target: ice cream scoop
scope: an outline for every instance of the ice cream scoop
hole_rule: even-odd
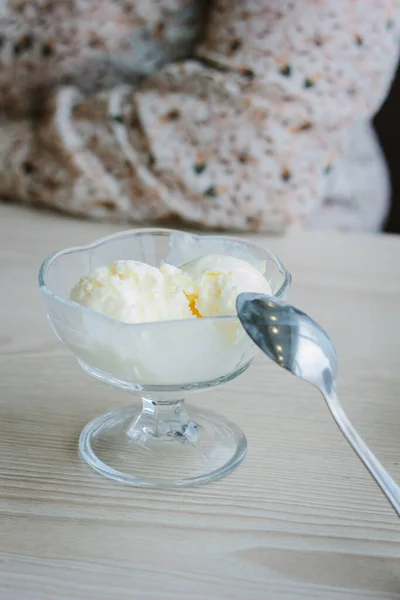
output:
[[[119,260],[108,265],[100,267],[83,277],[75,286],[70,295],[70,299],[93,310],[125,323],[138,323],[187,318],[193,317],[187,298],[183,291],[183,285],[187,279],[178,268],[165,264],[160,269],[139,261],[127,260]]]
[[[192,311],[199,317],[208,317],[230,315],[236,314],[236,298],[240,293],[251,291],[255,293],[262,293],[271,294],[270,285],[262,272],[244,260],[230,256],[213,254],[201,257],[183,265],[179,269],[188,277],[191,287],[184,290],[189,298]]]
[[[222,255],[207,255],[178,267],[164,263],[158,268],[139,261],[127,260],[120,260],[98,268],[81,278],[70,293],[70,300],[124,323],[142,323],[175,319],[196,318],[234,315],[236,311],[235,304],[237,296],[242,292],[271,293],[271,289],[267,280],[259,270],[245,261],[234,257]]]

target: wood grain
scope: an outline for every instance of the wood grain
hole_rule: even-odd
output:
[[[67,349],[58,342],[48,326],[37,285],[37,272],[42,258],[59,248],[84,243],[122,228],[118,225],[79,221],[48,213],[39,213],[0,204],[0,278],[1,282],[0,375],[0,600],[118,600],[130,598],[195,600],[400,599],[400,523],[362,466],[337,431],[318,393],[260,357],[250,371],[227,387],[196,397],[195,402],[216,409],[243,427],[249,442],[249,456],[233,474],[218,482],[197,488],[175,491],[150,491],[121,486],[92,472],[77,454],[77,438],[84,424],[95,415],[131,401],[129,394],[108,389],[84,375]],[[315,233],[294,233],[284,238],[256,236],[252,239],[273,249],[284,261],[295,277],[290,300],[308,311],[330,331],[338,348],[340,363],[339,390],[346,409],[363,436],[394,476],[400,481],[400,321],[399,238]]]

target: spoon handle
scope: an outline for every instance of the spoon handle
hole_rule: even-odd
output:
[[[352,425],[342,407],[336,394],[325,395],[325,397],[328,407],[337,425],[351,446],[382,490],[399,516],[400,516],[400,488],[391,477],[370,450]]]

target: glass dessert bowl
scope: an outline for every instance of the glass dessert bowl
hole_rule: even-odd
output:
[[[112,386],[131,391],[142,401],[95,418],[82,431],[79,442],[80,453],[90,466],[105,476],[132,485],[144,487],[177,487],[200,484],[222,477],[236,467],[245,456],[247,445],[245,436],[237,426],[215,413],[187,406],[184,400],[192,392],[214,387],[236,378],[250,366],[257,349],[241,326],[237,315],[162,321],[134,324],[120,322],[69,300],[71,290],[80,278],[98,267],[120,260],[136,260],[158,267],[164,262],[178,266],[203,256],[220,254],[242,259],[261,270],[269,283],[273,294],[281,298],[290,285],[290,275],[276,256],[260,247],[237,239],[219,236],[199,236],[166,229],[140,229],[116,234],[90,244],[57,252],[44,261],[39,271],[39,284],[46,303],[48,317],[55,334],[72,350],[82,368],[89,374]]]

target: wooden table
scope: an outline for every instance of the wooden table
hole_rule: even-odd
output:
[[[58,342],[47,323],[37,284],[37,271],[44,256],[62,247],[80,244],[120,229],[119,225],[85,222],[0,204],[0,257],[1,303],[0,354],[0,600],[109,600],[132,599],[173,600],[360,599],[400,599],[400,523],[387,502],[338,432],[317,392],[261,357],[249,372],[227,387],[195,399],[217,409],[242,427],[250,442],[247,460],[229,477],[207,486],[177,491],[152,491],[121,486],[94,473],[77,455],[77,439],[82,426],[95,415],[130,401],[129,394],[112,391],[83,373],[68,350]],[[255,240],[272,248],[284,261],[295,276],[290,300],[308,311],[328,329],[337,345],[340,361],[339,391],[346,409],[363,436],[395,478],[400,479],[400,237],[314,233],[294,233],[284,238],[253,236]]]

